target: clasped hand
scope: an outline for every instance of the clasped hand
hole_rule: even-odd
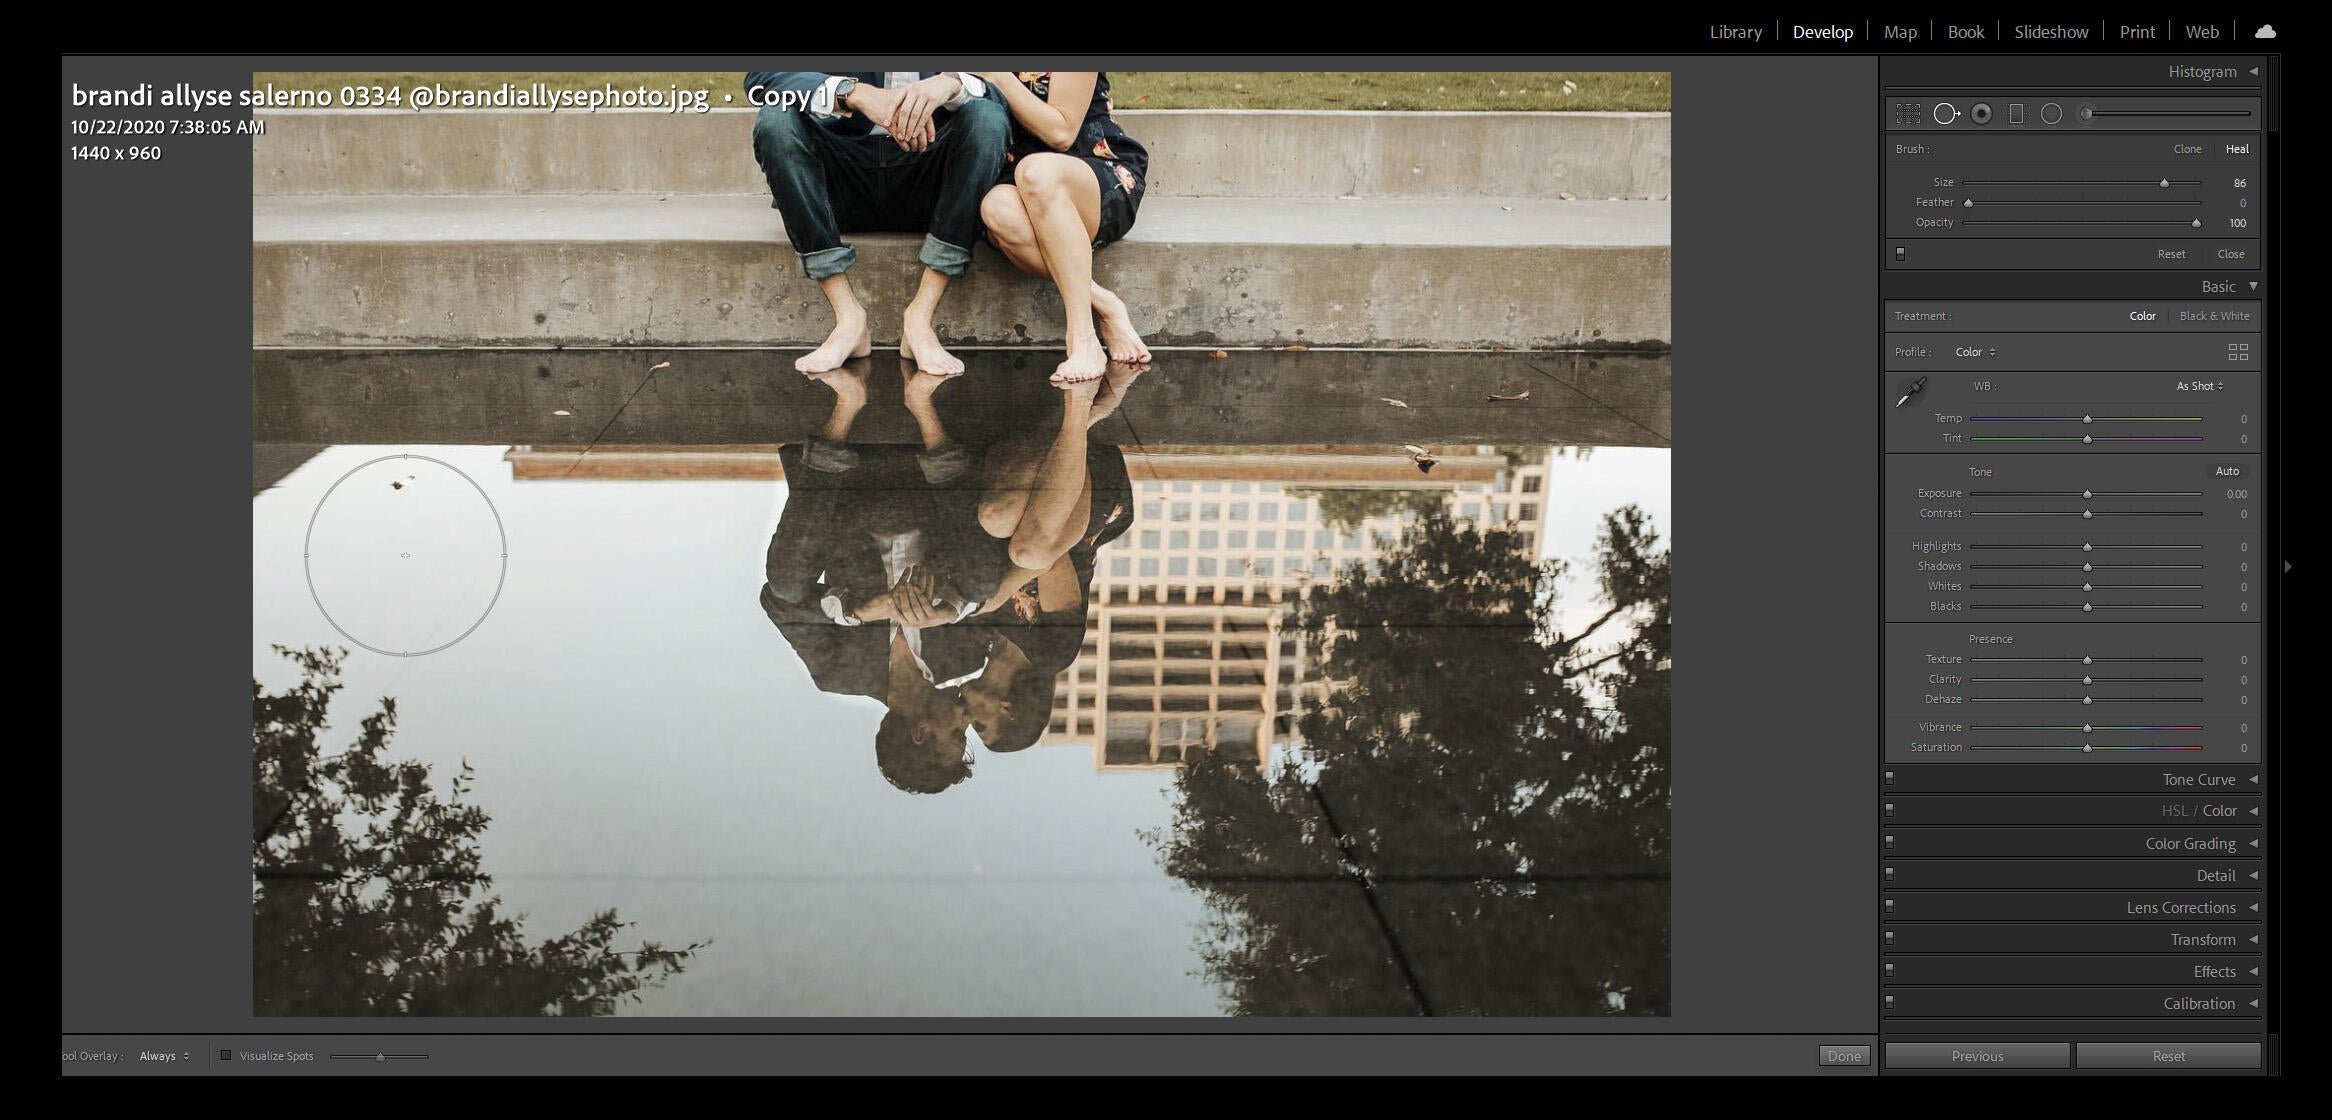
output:
[[[961,81],[955,75],[942,73],[898,89],[889,89],[861,83],[850,94],[848,105],[854,111],[883,126],[902,149],[912,152],[925,151],[935,139],[936,127],[933,122],[935,112],[962,91]]]
[[[903,574],[895,587],[874,596],[853,609],[851,613],[862,621],[893,620],[907,627],[920,629],[953,621],[956,612],[936,591],[936,577],[927,567],[916,565]]]

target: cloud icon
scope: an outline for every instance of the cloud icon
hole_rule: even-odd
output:
[[[2270,23],[2259,27],[2255,34],[2255,39],[2271,39],[2276,38],[2276,31]]]

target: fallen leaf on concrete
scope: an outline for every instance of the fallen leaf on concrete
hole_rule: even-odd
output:
[[[669,367],[672,363],[669,361],[663,361],[651,367],[649,372]]]
[[[393,489],[401,490],[403,487],[403,482],[394,480],[393,479],[391,484]]]
[[[1492,352],[1506,352],[1507,348],[1502,346],[1495,346],[1490,348]]]
[[[1403,445],[1403,448],[1417,465],[1421,473],[1429,473],[1438,460],[1428,449],[1415,445]]]
[[[1559,192],[1558,197],[1563,200],[1575,200],[1575,195],[1569,192]]]
[[[1290,344],[1279,348],[1286,351],[1308,351],[1309,347],[1303,344]]]
[[[568,416],[573,414],[569,410],[561,409],[553,410],[553,416]]]
[[[1530,396],[1529,390],[1509,395],[1503,394],[1491,394],[1487,396],[1487,400],[1495,402],[1504,401],[1516,401],[1526,399]]]
[[[666,197],[657,197],[654,201],[661,202],[667,201]]]
[[[1392,398],[1379,398],[1382,402],[1396,407],[1405,408],[1411,407],[1405,401]]]
[[[1219,349],[1212,352],[1210,356],[1215,359],[1227,359],[1229,355],[1224,351]]]

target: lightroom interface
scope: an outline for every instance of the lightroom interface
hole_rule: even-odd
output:
[[[2200,9],[2177,21],[1744,17],[1584,28],[1562,53],[64,55],[61,1074],[166,1077],[752,1074],[1164,1073],[2182,1077],[2280,1075],[2281,287],[2282,39],[2267,21]],[[935,69],[979,61],[1091,63],[1097,71]]]

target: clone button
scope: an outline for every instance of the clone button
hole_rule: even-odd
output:
[[[2083,1043],[2077,1048],[2080,1068],[2129,1069],[2255,1069],[2261,1067],[2261,1046],[2255,1042],[2218,1042],[2155,1044],[2133,1043]]]
[[[1970,1070],[2057,1069],[2068,1068],[2071,1063],[2071,1044],[2058,1042],[1980,1043],[1918,1043],[1896,1042],[1885,1044],[1886,1067],[1902,1069],[1951,1069]]]

